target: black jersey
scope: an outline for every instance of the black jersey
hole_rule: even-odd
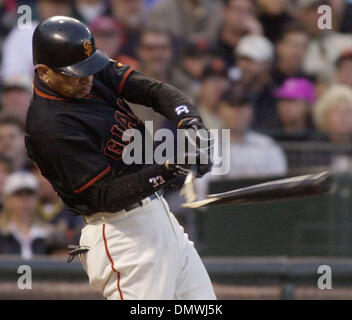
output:
[[[115,212],[151,194],[173,179],[173,175],[162,165],[125,164],[122,158],[124,147],[131,142],[122,140],[123,132],[129,128],[137,128],[145,139],[144,125],[130,109],[126,101],[147,105],[177,124],[183,118],[197,117],[198,113],[178,90],[168,85],[149,78],[127,66],[111,60],[106,68],[94,75],[93,86],[89,95],[82,99],[68,99],[57,94],[48,88],[35,73],[34,86],[34,95],[27,116],[27,125],[25,141],[28,155],[37,165],[41,172],[51,183],[58,194],[75,214],[90,215],[97,212]],[[179,106],[187,106],[184,113],[174,111]]]

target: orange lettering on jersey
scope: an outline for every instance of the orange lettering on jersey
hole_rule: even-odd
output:
[[[112,139],[109,139],[104,149],[104,154],[109,157],[114,158],[112,159],[118,160],[122,159],[122,154],[124,146],[118,142]]]
[[[137,123],[132,120],[136,119],[138,121],[140,120],[133,115],[129,113],[128,115],[122,113],[116,110],[114,117],[117,123],[113,125],[110,131],[112,136],[112,138],[108,140],[104,148],[104,154],[109,157],[114,158],[112,159],[118,160],[122,159],[122,155],[123,153],[124,147],[133,141],[133,135],[130,135],[128,141],[123,141],[122,138],[125,131],[130,128],[132,129],[137,127]]]

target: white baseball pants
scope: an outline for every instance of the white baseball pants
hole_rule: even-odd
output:
[[[90,217],[85,218],[86,224],[82,231],[80,242],[80,246],[87,246],[91,249],[86,253],[80,255],[81,262],[88,275],[90,286],[101,291],[107,299],[133,299],[154,300],[168,299],[185,300],[189,299],[208,300],[216,299],[208,274],[199,256],[192,243],[169,209],[167,202],[161,197],[153,200],[145,199],[142,206],[127,212],[123,210],[117,214],[105,213],[98,213]]]

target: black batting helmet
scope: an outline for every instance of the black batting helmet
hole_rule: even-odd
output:
[[[85,24],[74,18],[62,16],[54,16],[40,23],[35,30],[33,37],[33,61],[34,65],[40,64],[44,64],[53,69],[71,77],[80,78],[91,75],[103,69],[109,62],[109,57],[104,53],[95,47],[95,42],[92,33]]]

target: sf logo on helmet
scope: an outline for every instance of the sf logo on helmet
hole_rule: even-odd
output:
[[[91,55],[93,51],[92,44],[90,40],[86,40],[85,42],[84,40],[83,46],[85,50],[85,53],[88,57],[91,56]]]

